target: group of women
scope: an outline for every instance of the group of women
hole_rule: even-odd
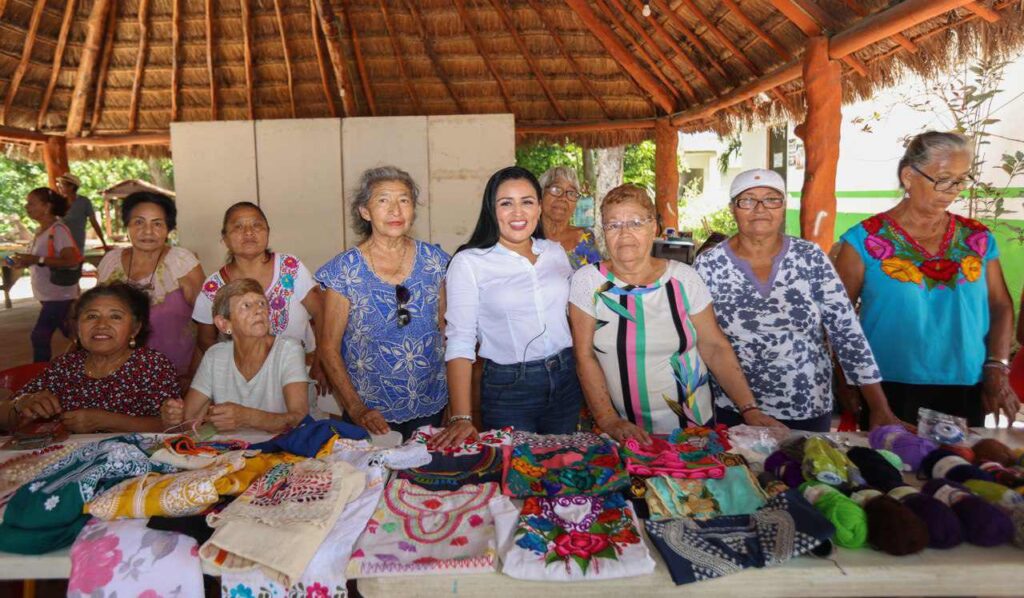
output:
[[[648,192],[634,185],[617,186],[604,197],[599,210],[606,260],[592,231],[569,225],[581,189],[572,169],[554,168],[538,180],[527,170],[512,166],[496,172],[485,186],[479,219],[470,239],[451,256],[438,247],[409,237],[420,192],[416,182],[400,168],[380,167],[363,172],[351,209],[360,242],[311,273],[297,257],[269,250],[270,224],[258,205],[242,202],[227,209],[222,228],[228,263],[206,278],[192,253],[166,244],[175,223],[175,203],[159,195],[139,192],[126,200],[122,212],[133,246],[109,253],[99,266],[100,285],[81,296],[72,312],[77,349],[59,357],[15,399],[0,403],[0,421],[11,427],[26,419],[60,417],[71,431],[161,430],[208,421],[223,431],[245,426],[274,432],[292,426],[307,414],[309,377],[333,392],[347,419],[379,435],[395,429],[405,437],[422,424],[445,428],[432,441],[439,449],[476,436],[473,413],[474,362],[481,359],[480,420],[485,429],[504,427],[551,434],[576,431],[584,406],[599,428],[617,440],[648,438],[688,424],[725,423],[828,431],[836,386],[859,388],[864,427],[914,421],[923,405],[966,418],[979,426],[985,413],[1014,417],[1020,406],[1007,381],[1014,309],[1000,269],[996,242],[985,226],[947,211],[969,179],[971,148],[959,134],[929,132],[914,138],[896,172],[906,195],[894,208],[862,222],[843,234],[835,267],[820,247],[784,234],[786,183],[773,171],[753,170],[736,176],[729,193],[739,233],[700,253],[693,267],[651,256],[660,225]],[[45,277],[46,262],[33,265],[33,279]],[[34,191],[29,203],[46,199]],[[193,319],[199,334],[187,333]]]

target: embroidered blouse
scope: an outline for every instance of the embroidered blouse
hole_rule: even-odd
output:
[[[864,385],[881,381],[878,367],[840,279],[824,252],[814,244],[804,240],[786,236],[780,251],[774,260],[768,282],[763,282],[756,277],[749,263],[736,255],[727,241],[697,257],[695,268],[705,281],[713,299],[717,321],[731,343],[757,402],[764,412],[776,418],[804,421],[832,411],[832,362],[825,339],[825,332],[850,385]],[[735,411],[735,405],[712,376],[717,407]]]
[[[931,254],[915,240],[887,213],[880,213],[862,222],[842,235],[841,240],[857,251],[865,267],[860,310],[861,323],[885,380],[913,384],[946,385],[974,385],[981,380],[983,363],[987,353],[985,341],[990,323],[988,296],[987,264],[1000,257],[995,238],[985,225],[973,220],[950,213],[948,227],[937,253]]]
[[[600,262],[602,258],[597,243],[595,234],[593,230],[588,228],[583,228],[578,243],[572,250],[566,252],[573,270],[577,270],[584,266]]]
[[[438,303],[449,256],[436,245],[416,241],[415,259],[410,275],[402,284],[410,292],[410,301],[404,305],[412,317],[404,327],[397,326],[396,286],[382,281],[372,270],[360,250],[352,248],[335,257],[317,271],[315,277],[322,288],[334,291],[347,298],[350,304],[349,315],[340,350],[353,385],[367,407],[379,410],[387,422],[399,423],[435,414],[446,406],[448,393],[444,361],[444,344],[439,325]]]
[[[607,440],[582,448],[570,445],[555,447],[548,447],[526,444],[504,447],[504,492],[509,496],[595,495],[628,488],[629,478],[615,445]]]

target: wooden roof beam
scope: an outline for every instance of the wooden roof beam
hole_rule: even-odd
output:
[[[762,71],[747,57],[745,53],[736,46],[721,30],[715,23],[710,20],[692,0],[681,0],[682,4],[722,43],[746,69],[756,76],[760,76]]]
[[[287,41],[286,33],[280,4],[280,0],[274,0],[274,6],[277,26],[280,36],[285,64],[290,106],[290,112],[293,119],[297,116],[294,87],[294,80],[290,53]]]
[[[7,116],[22,80],[27,70],[37,35],[46,0],[36,0],[30,20],[20,60],[10,79],[3,104],[0,108],[0,125],[6,124]]]
[[[141,92],[144,69],[148,48],[149,35],[148,24],[149,0],[140,0],[138,8],[139,43],[136,58],[128,119],[128,128],[130,132],[136,132],[137,124],[139,97]]]
[[[678,56],[685,62],[690,70],[716,95],[721,91],[718,88],[704,72],[701,68],[696,65],[676,39],[669,33],[661,23],[657,19],[653,14],[647,19],[655,30],[666,44],[675,51]],[[636,7],[642,10],[643,4],[642,0],[633,0]]]
[[[250,120],[255,120],[254,82],[254,64],[251,40],[252,35],[251,28],[251,10],[249,4],[249,0],[239,0],[241,12],[240,18],[242,23],[245,80],[246,86],[247,118]]]
[[[179,101],[179,93],[181,84],[180,79],[180,54],[181,38],[180,27],[181,13],[180,8],[181,0],[172,0],[172,53],[171,70],[171,114],[170,119],[172,123],[178,120],[180,110]]]
[[[341,37],[336,24],[336,18],[329,0],[315,0],[315,4],[319,17],[321,28],[327,43],[328,51],[338,85],[346,116],[357,116],[354,95],[349,79],[341,44]]]
[[[459,113],[464,114],[467,110],[465,106],[455,93],[452,83],[448,75],[442,67],[439,59],[427,32],[422,16],[415,2],[408,0],[403,0],[403,3],[408,11],[412,16],[423,44],[426,53],[429,59],[437,77],[441,80],[447,92],[454,102]]]
[[[0,125],[0,140],[39,143],[46,143],[51,136],[42,133],[4,125]]]
[[[332,117],[338,117],[337,108],[331,90],[328,71],[326,67],[324,54],[320,39],[320,27],[314,0],[310,0],[311,31],[325,99],[329,108],[329,112]],[[376,117],[376,111],[372,93],[368,93],[367,96],[371,109],[371,113]]]
[[[621,66],[654,100],[658,107],[669,113],[674,112],[675,100],[672,94],[662,85],[660,81],[644,69],[633,53],[629,51],[615,35],[614,31],[603,21],[594,12],[587,0],[565,0],[590,31]]]
[[[387,5],[387,0],[379,0],[382,15],[390,44],[393,50],[395,60],[399,68],[400,76],[404,86],[413,104],[417,115],[425,115],[419,97],[415,90],[412,86],[403,57],[403,53],[398,43],[390,17]]]
[[[893,36],[891,39],[909,52],[914,53],[918,51],[919,47],[904,35],[904,34],[900,33]],[[853,13],[862,18],[867,16],[871,13],[860,4],[858,0],[844,0],[844,3]]]
[[[746,27],[755,33],[755,35],[772,48],[781,59],[788,61],[792,59],[792,54],[785,47],[754,21],[739,7],[735,0],[722,0],[722,2],[741,22]]]
[[[104,102],[107,77],[115,43],[116,24],[118,13],[118,3],[114,2],[109,9],[103,46],[102,55],[96,80],[93,108],[89,128],[90,132],[96,130],[104,108]]]
[[[516,122],[516,134],[542,134],[559,135],[590,132],[602,132],[620,130],[638,130],[655,129],[656,119],[630,119],[628,120],[594,121],[585,121],[558,123],[534,122]]]
[[[163,133],[140,133],[121,135],[102,135],[83,137],[70,138],[66,140],[68,146],[112,147],[139,145],[170,145],[170,135],[168,131]]]
[[[97,58],[100,51],[100,44],[104,37],[104,26],[106,22],[108,10],[112,4],[111,0],[95,0],[86,23],[86,35],[77,72],[75,85],[72,92],[66,131],[67,136],[71,137],[78,136],[82,130],[85,118],[85,110],[88,98],[88,93],[93,83]]]
[[[942,34],[955,27],[971,21],[980,17],[976,13],[972,13],[956,21],[946,23],[914,37],[912,40],[915,44],[919,44],[934,36]],[[874,55],[867,60],[868,64],[873,64],[887,59],[903,50],[902,46],[896,46],[884,52]],[[1020,0],[1003,0],[995,5],[994,9],[998,12],[1012,5],[1016,5]]]
[[[365,64],[359,38],[358,29],[355,25],[350,15],[350,11],[349,0],[342,0],[341,5],[343,16],[348,30],[359,77],[361,86],[363,90],[371,115],[376,117],[377,111],[375,98]]]
[[[831,18],[815,5],[804,3],[798,5],[796,0],[768,0],[772,5],[788,19],[796,25],[808,38],[815,37],[822,34],[822,26],[826,23],[820,23],[812,16],[811,11],[823,18]],[[868,72],[864,63],[854,56],[846,56],[842,60],[861,76],[867,76]],[[813,5],[818,11],[808,8]]]
[[[706,58],[714,69],[718,71],[727,81],[733,82],[735,81],[731,73],[727,71],[715,55],[677,13],[667,4],[661,0],[652,0],[651,5],[661,13],[667,15],[668,19],[676,29],[678,29]]]
[[[569,63],[581,84],[600,107],[606,118],[611,119],[611,112],[602,95],[597,92],[589,78],[584,75],[583,70],[566,46],[557,29],[546,17],[538,0],[527,0],[527,2],[537,14],[547,30],[552,40],[556,45],[564,59]]]
[[[216,82],[214,67],[213,48],[214,34],[212,16],[213,9],[212,0],[205,0],[205,8],[204,12],[205,28],[207,67],[209,82],[210,108],[210,120],[216,121],[218,117],[218,108]]]
[[[973,13],[988,22],[991,23],[997,22],[1000,18],[999,13],[980,2],[973,2],[964,6],[963,8]]]
[[[471,22],[464,0],[454,0],[455,6],[459,14],[463,25],[469,34],[477,50],[484,62],[486,67],[496,81],[504,101],[507,112],[514,114],[510,97],[506,84],[499,75],[483,45],[475,26]]]
[[[37,116],[36,129],[42,129],[62,65],[67,40],[77,4],[77,0],[68,0],[66,4],[54,54],[50,78],[43,96]]]
[[[517,26],[500,0],[491,0],[491,4],[498,14],[529,67],[555,113],[562,120],[566,120],[566,114],[555,97],[542,71],[520,35]]]

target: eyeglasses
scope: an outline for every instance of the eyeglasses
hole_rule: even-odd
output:
[[[760,205],[767,209],[776,209],[781,208],[784,204],[784,198],[780,197],[771,197],[760,199],[749,197],[742,197],[735,200],[734,204],[737,208],[745,210],[751,210]]]
[[[958,179],[935,179],[924,172],[914,165],[909,166],[917,173],[933,184],[934,191],[943,192],[949,191],[956,187],[958,191],[970,187],[976,183],[975,179],[969,175]]]
[[[411,313],[405,306],[411,301],[411,294],[409,290],[402,285],[396,285],[395,290],[395,296],[398,307],[396,316],[398,327],[403,327],[409,324],[411,320]]]
[[[617,233],[623,230],[629,230],[633,231],[638,230],[655,220],[651,217],[642,219],[636,219],[624,221],[612,221],[601,225],[603,230],[607,233]]]
[[[548,193],[555,197],[564,197],[568,200],[574,202],[578,200],[581,194],[575,189],[565,189],[556,185],[549,185],[546,190]]]

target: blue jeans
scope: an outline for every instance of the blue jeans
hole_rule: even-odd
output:
[[[571,348],[567,348],[558,353],[541,360],[515,364],[503,365],[487,360],[484,365],[481,387],[481,406],[482,426],[485,430],[513,426],[516,430],[545,434],[568,434],[576,431],[583,397]]]
[[[67,338],[71,338],[71,331],[67,316],[73,300],[65,300],[61,301],[41,301],[41,310],[36,323],[31,333],[31,341],[33,349],[33,362],[49,362],[51,358],[51,344],[53,333],[59,328]]]
[[[831,427],[832,417],[832,413],[828,413],[812,418],[799,420],[783,419],[778,420],[792,430],[826,433],[830,431]],[[745,423],[742,417],[736,410],[722,408],[715,405],[716,423],[725,425],[731,427]]]

